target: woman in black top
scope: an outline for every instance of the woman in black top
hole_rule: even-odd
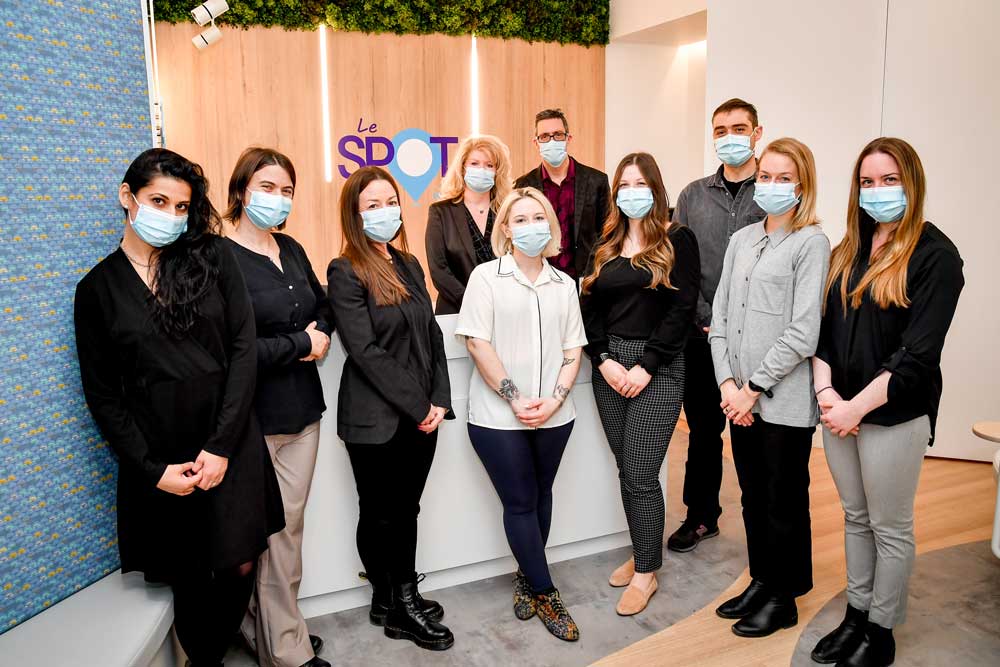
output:
[[[448,371],[442,334],[435,319],[419,262],[409,253],[400,215],[398,188],[389,173],[378,167],[362,167],[346,180],[340,199],[340,213],[345,251],[328,266],[328,291],[339,335],[348,355],[341,378],[338,406],[338,434],[346,444],[359,495],[358,551],[373,589],[370,621],[385,626],[386,637],[412,640],[419,646],[433,650],[449,649],[454,643],[452,632],[438,622],[444,614],[440,605],[418,595],[415,562],[419,502],[434,457],[438,427],[443,419],[453,419]]]
[[[689,228],[669,222],[667,198],[658,166],[648,153],[632,153],[620,161],[613,180],[613,194],[617,204],[609,214],[594,254],[591,272],[582,282],[582,308],[593,369],[593,387],[602,423],[619,470],[622,498],[633,546],[633,557],[611,574],[611,586],[628,586],[616,608],[619,614],[628,616],[642,611],[657,588],[655,573],[661,566],[665,507],[658,475],[681,408],[684,382],[684,361],[681,352],[693,323],[700,280],[700,261],[696,239]]]
[[[167,582],[173,586],[175,627],[181,644],[194,666],[219,665],[245,611],[253,584],[253,564],[267,546],[267,537],[284,527],[280,491],[252,406],[257,365],[253,314],[240,270],[227,246],[215,235],[220,219],[207,198],[208,185],[200,167],[170,150],[150,148],[129,165],[118,195],[128,220],[119,248],[93,268],[77,286],[75,305],[76,338],[85,398],[98,425],[119,458],[118,537],[123,571],[143,571],[148,581]]]
[[[495,259],[490,242],[495,216],[501,204],[511,191],[511,161],[508,147],[496,137],[485,135],[470,136],[462,141],[441,183],[441,200],[430,205],[425,236],[425,245],[432,282],[438,291],[436,314],[455,314],[459,312],[470,275],[476,266]]]
[[[330,663],[314,655],[323,643],[319,637],[311,636],[297,604],[302,568],[301,550],[304,516],[318,451],[320,418],[326,408],[316,362],[326,355],[333,323],[329,303],[302,247],[291,237],[271,230],[283,227],[291,209],[296,183],[294,166],[286,156],[269,148],[249,148],[241,155],[233,171],[228,187],[227,240],[244,274],[256,321],[258,373],[255,406],[279,481],[285,513],[285,529],[269,538],[269,549],[259,558],[256,590],[241,628],[250,646],[256,646],[259,663],[265,667],[329,667]]]
[[[819,345],[813,362],[815,388],[822,413],[824,448],[845,512],[845,547],[848,574],[847,613],[841,625],[819,642],[812,654],[816,661],[854,666],[891,665],[895,648],[891,629],[904,620],[908,581],[915,553],[913,509],[918,479],[926,447],[931,444],[942,388],[940,356],[964,282],[961,256],[945,234],[922,216],[927,183],[919,157],[909,143],[897,138],[879,138],[869,143],[858,158],[853,175],[846,236],[833,251]]]

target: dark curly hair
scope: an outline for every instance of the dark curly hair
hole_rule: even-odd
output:
[[[174,338],[184,338],[193,326],[199,313],[199,301],[218,279],[219,273],[218,236],[221,226],[220,217],[208,198],[208,182],[200,166],[177,153],[164,148],[153,148],[143,152],[131,163],[122,180],[134,195],[158,176],[179,179],[191,187],[191,198],[188,211],[187,229],[175,242],[156,250],[157,264],[150,298],[155,324],[166,334]]]

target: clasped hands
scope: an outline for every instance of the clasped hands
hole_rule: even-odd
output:
[[[638,364],[627,370],[623,366],[613,359],[606,359],[598,368],[608,385],[623,397],[628,398],[633,398],[643,391],[651,380],[653,376]]]
[[[827,387],[817,395],[821,412],[821,421],[826,428],[839,437],[858,434],[860,421],[865,415],[850,401],[845,400],[831,387]]]
[[[752,410],[758,399],[760,394],[750,389],[748,383],[741,388],[737,386],[733,379],[729,377],[720,387],[722,398],[720,405],[725,415],[733,424],[741,426],[750,426],[754,421]]]
[[[193,493],[197,489],[208,491],[222,482],[228,467],[228,458],[202,450],[194,462],[189,462],[178,464],[168,464],[156,487],[174,495],[185,496]]]

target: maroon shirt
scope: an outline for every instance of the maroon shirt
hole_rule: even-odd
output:
[[[575,187],[575,162],[570,156],[567,174],[563,181],[558,185],[551,180],[543,162],[541,168],[543,192],[553,207],[559,222],[562,238],[561,247],[559,255],[548,259],[551,264],[571,277],[577,278],[574,260],[575,247],[574,238]]]

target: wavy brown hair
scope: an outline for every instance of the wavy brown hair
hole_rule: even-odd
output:
[[[870,142],[861,152],[854,167],[847,213],[847,229],[842,241],[832,250],[831,265],[826,287],[827,294],[838,280],[840,293],[845,312],[849,302],[852,308],[859,308],[866,290],[870,290],[873,299],[883,310],[889,306],[908,307],[910,303],[906,290],[908,263],[916,247],[924,228],[924,204],[926,192],[926,176],[919,157],[910,144],[900,138],[880,137]],[[903,216],[885,244],[873,256],[869,267],[853,290],[848,293],[848,282],[861,248],[861,225],[863,219],[872,224],[872,219],[860,207],[860,174],[862,163],[866,157],[878,153],[886,154],[894,159],[898,166],[903,190],[907,198],[907,205]]]
[[[606,263],[620,256],[627,235],[629,222],[627,217],[615,203],[621,186],[622,173],[630,165],[635,165],[652,191],[654,202],[651,210],[642,221],[641,228],[646,246],[629,260],[634,268],[648,270],[653,276],[647,288],[654,289],[661,286],[675,290],[670,281],[670,274],[675,260],[674,249],[668,235],[671,224],[669,216],[669,204],[661,173],[654,158],[649,153],[639,152],[626,155],[619,164],[614,175],[609,208],[600,238],[594,252],[593,272],[584,278],[581,284],[583,294],[588,293]]]
[[[410,297],[410,293],[393,266],[378,250],[375,242],[370,240],[364,233],[363,221],[359,209],[359,199],[361,192],[373,182],[381,180],[390,183],[399,200],[399,188],[390,174],[383,167],[367,166],[358,169],[346,180],[341,192],[339,205],[343,238],[341,255],[348,260],[363,286],[371,293],[379,306],[398,305]],[[396,237],[390,242],[408,259],[410,255],[404,225],[401,225]]]
[[[226,221],[235,226],[239,224],[244,208],[244,196],[249,183],[255,173],[266,166],[279,166],[288,174],[294,190],[296,183],[296,174],[293,164],[289,158],[275,149],[260,147],[248,147],[239,157],[228,184],[228,200],[227,209],[223,216]],[[283,229],[286,223],[282,222],[276,229]]]

